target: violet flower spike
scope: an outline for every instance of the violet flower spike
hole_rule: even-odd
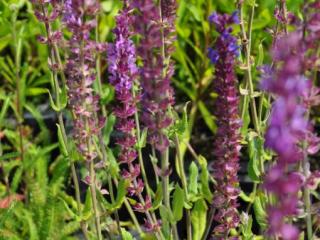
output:
[[[97,136],[104,124],[104,119],[97,119],[96,114],[99,110],[99,96],[95,95],[92,86],[96,78],[95,71],[95,65],[96,43],[90,40],[89,37],[90,31],[94,28],[96,24],[94,20],[87,21],[83,21],[85,15],[93,18],[98,10],[98,4],[94,1],[78,1],[66,0],[64,7],[64,21],[68,29],[72,34],[72,38],[68,41],[68,45],[70,48],[70,53],[67,60],[66,69],[69,105],[73,113],[74,119],[74,136],[79,152],[85,157],[86,161],[91,161],[95,158],[95,154],[89,149],[92,142],[92,137]]]
[[[134,82],[137,76],[136,56],[136,52],[134,44],[130,38],[132,35],[129,28],[131,24],[131,18],[129,14],[129,9],[125,8],[116,18],[116,27],[113,32],[115,36],[115,42],[108,45],[108,63],[109,65],[108,69],[110,74],[109,81],[114,86],[116,94],[116,99],[121,103],[114,109],[114,113],[117,119],[116,129],[121,133],[117,140],[117,144],[121,147],[119,158],[121,163],[125,163],[128,167],[128,170],[123,170],[123,177],[132,180],[136,179],[140,174],[140,168],[139,164],[134,164],[137,154],[135,147],[137,141],[135,131],[134,115],[137,110],[136,107],[136,100],[133,95],[132,90]],[[134,196],[134,190],[139,187],[133,185],[130,189],[130,194]],[[143,187],[139,192],[142,192]]]
[[[140,97],[133,95],[133,88],[134,82],[137,78],[138,70],[136,64],[136,50],[133,42],[130,38],[132,37],[132,33],[129,28],[132,24],[132,18],[130,14],[130,8],[126,6],[116,18],[116,27],[113,32],[115,36],[115,42],[108,45],[108,59],[110,78],[110,83],[114,86],[116,94],[116,99],[120,102],[114,110],[114,113],[117,119],[116,129],[121,133],[117,140],[117,144],[120,146],[119,163],[122,164],[126,164],[126,169],[122,169],[122,177],[129,180],[130,184],[127,190],[130,196],[136,196],[140,201],[133,206],[135,211],[146,213],[148,220],[146,220],[150,227],[154,225],[153,220],[149,217],[149,211],[152,205],[150,196],[143,198],[142,193],[144,189],[145,185],[140,176],[141,169],[139,164],[134,163],[138,155],[135,146],[137,141],[134,117],[138,107],[136,105]],[[159,231],[156,227],[152,229]]]
[[[159,7],[151,0],[139,1],[135,0],[132,5],[140,11],[134,18],[134,26],[135,30],[141,37],[140,44],[136,51],[143,61],[143,66],[140,71],[141,87],[143,89],[141,102],[142,106],[142,114],[141,119],[144,126],[148,128],[148,140],[158,151],[163,152],[169,147],[169,140],[164,131],[172,124],[172,120],[167,111],[174,104],[173,90],[170,84],[170,80],[174,72],[174,66],[171,59],[168,64],[161,54],[162,43],[161,34],[163,30],[164,40],[164,55],[169,56],[173,50],[173,42],[175,38],[173,34],[174,30],[175,10],[176,4],[174,0],[167,0],[161,1],[162,19],[159,14]],[[162,69],[167,69],[165,73]]]
[[[287,222],[285,218],[294,216],[298,214],[299,199],[297,195],[304,183],[304,178],[302,174],[294,170],[303,159],[303,154],[302,150],[299,146],[305,139],[308,132],[309,124],[306,118],[306,109],[303,105],[303,97],[305,92],[309,92],[310,86],[309,81],[301,74],[303,65],[305,51],[301,45],[302,37],[301,32],[295,32],[278,40],[273,51],[273,58],[275,62],[280,63],[280,67],[268,72],[262,82],[262,88],[270,93],[275,94],[276,98],[273,104],[268,128],[266,134],[266,140],[265,145],[276,153],[278,157],[275,165],[269,169],[266,175],[264,185],[265,189],[276,196],[278,204],[268,207],[269,234],[279,236],[285,240],[295,240],[299,239],[299,231],[297,227]]]
[[[214,177],[217,182],[215,195],[213,202],[213,206],[218,210],[214,218],[219,224],[213,229],[213,235],[216,237],[228,236],[230,229],[235,228],[239,225],[240,218],[237,209],[238,205],[237,200],[240,191],[237,173],[239,169],[240,137],[240,132],[241,122],[238,113],[238,107],[239,99],[237,93],[237,81],[234,68],[235,68],[236,59],[239,54],[239,48],[237,44],[237,40],[232,34],[232,28],[228,25],[233,24],[238,24],[237,12],[231,15],[224,14],[222,15],[214,13],[209,17],[210,22],[214,24],[219,34],[214,47],[209,49],[208,55],[215,67],[214,91],[218,94],[215,104],[215,111],[216,121],[218,128],[215,138],[214,144],[215,148],[214,152],[216,158],[213,163]]]

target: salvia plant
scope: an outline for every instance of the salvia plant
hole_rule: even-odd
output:
[[[204,240],[237,239],[312,240],[320,238],[320,195],[318,189],[320,178],[319,149],[320,59],[320,0],[211,1],[193,0],[0,0],[0,239],[24,240],[111,239]]]

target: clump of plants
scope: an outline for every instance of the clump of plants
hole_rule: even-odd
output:
[[[320,139],[317,133],[319,127],[320,1],[268,0],[264,1],[146,0],[101,1],[95,0],[1,0],[0,5],[0,77],[0,239],[98,239],[155,239],[159,240],[258,239],[310,240],[319,237],[319,197],[318,186],[320,181],[319,158]]]

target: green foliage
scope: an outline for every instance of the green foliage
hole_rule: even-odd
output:
[[[67,87],[61,83],[57,85],[55,77],[61,78],[60,73],[51,73],[48,64],[48,47],[37,42],[36,35],[45,34],[45,27],[35,18],[31,2],[27,0],[0,0],[0,161],[1,174],[0,189],[0,204],[12,196],[23,196],[23,199],[12,200],[8,205],[0,209],[0,239],[17,240],[57,240],[77,239],[83,222],[88,229],[89,240],[96,239],[94,230],[95,220],[93,209],[92,194],[88,186],[81,183],[80,201],[73,195],[67,193],[75,191],[75,186],[70,175],[70,162],[75,164],[75,171],[78,179],[84,179],[88,174],[84,157],[78,153],[74,142],[69,135],[65,136],[64,129],[69,133],[69,124],[73,114],[67,111]],[[179,182],[171,182],[168,190],[164,189],[162,179],[155,184],[151,181],[150,196],[152,200],[151,215],[161,218],[162,224],[161,229],[165,239],[173,239],[172,227],[185,220],[185,216],[189,216],[192,224],[192,239],[202,239],[209,224],[209,209],[212,204],[214,179],[209,175],[208,162],[214,160],[211,153],[203,152],[188,154],[188,144],[193,144],[196,152],[201,148],[202,135],[211,140],[217,130],[216,118],[213,114],[213,103],[218,95],[212,91],[215,70],[207,56],[208,47],[213,46],[217,33],[209,23],[208,18],[213,11],[232,13],[236,7],[235,1],[225,0],[178,0],[175,49],[173,56],[175,63],[175,73],[172,80],[176,93],[177,105],[169,111],[173,119],[173,125],[168,129],[163,130],[170,140],[170,154],[170,164],[175,156],[175,167],[173,172],[178,174]],[[239,80],[240,114],[242,121],[241,135],[244,148],[242,156],[248,163],[247,173],[250,179],[255,185],[251,194],[242,189],[240,197],[253,215],[242,214],[240,227],[235,234],[241,235],[244,240],[263,239],[251,233],[254,218],[263,232],[267,229],[267,205],[275,199],[268,199],[260,187],[265,172],[264,165],[266,161],[271,159],[271,155],[264,147],[263,134],[265,130],[271,105],[269,97],[259,90],[259,77],[258,67],[271,62],[269,50],[272,44],[272,37],[266,29],[272,29],[276,23],[274,16],[275,0],[245,0],[243,7],[245,29],[248,29],[249,17],[252,6],[255,6],[252,32],[250,61],[252,65],[253,96],[249,95],[246,71],[246,59],[244,55],[239,56],[237,74]],[[97,159],[106,161],[96,167],[98,211],[101,216],[103,228],[113,237],[121,231],[123,240],[135,239],[131,230],[139,230],[131,221],[121,221],[121,230],[111,226],[116,225],[112,217],[129,205],[137,204],[138,199],[128,197],[127,189],[130,183],[122,178],[120,172],[123,167],[117,160],[119,149],[114,142],[116,119],[112,112],[115,103],[113,87],[109,84],[105,54],[101,54],[101,72],[102,82],[100,98],[100,104],[106,108],[106,123],[102,130],[102,135],[93,139]],[[115,25],[115,17],[122,6],[121,1],[100,0],[102,11],[97,15],[98,23],[97,36],[101,42],[111,42],[113,37],[111,32]],[[145,155],[149,156],[148,129],[141,126],[140,138],[134,147]],[[252,129],[253,120],[249,101],[243,101],[247,97],[256,99],[260,124],[257,129]],[[302,19],[301,5],[304,0],[287,0],[288,9]],[[114,189],[114,198],[101,193],[100,188],[110,187],[106,182],[110,179]],[[150,158],[157,167],[160,161],[159,154],[155,152]],[[239,44],[247,44],[240,42],[241,28],[235,25],[234,32],[239,38]],[[52,125],[51,121],[56,121],[55,117],[57,113],[63,114],[63,120]],[[143,239],[155,239],[154,235],[142,234]],[[166,193],[169,197],[170,207],[164,205]],[[95,81],[94,90],[98,93],[100,86]],[[52,26],[55,30],[60,23],[58,19]],[[60,48],[60,53],[63,59],[66,53]],[[146,169],[147,176],[151,175],[151,169]],[[149,163],[149,158],[145,158],[146,167]],[[184,166],[187,173],[184,180]],[[142,194],[145,198],[146,187]]]
[[[204,233],[206,228],[207,208],[208,210],[206,202],[203,200],[197,200],[191,214],[191,218],[193,229],[193,239],[202,239]]]
[[[182,204],[184,201],[185,195],[183,189],[178,185],[176,185],[175,190],[173,194],[173,203],[172,201],[173,215],[174,221],[179,221],[182,219],[183,215],[183,209],[184,205]]]

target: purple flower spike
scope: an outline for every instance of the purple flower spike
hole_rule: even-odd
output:
[[[269,121],[269,125],[266,134],[266,140],[265,145],[276,153],[278,157],[275,165],[266,174],[264,185],[265,189],[270,193],[274,194],[277,199],[277,203],[273,206],[268,207],[269,234],[278,236],[282,239],[287,240],[295,240],[299,239],[299,229],[293,225],[288,223],[286,218],[298,215],[299,202],[298,193],[305,182],[305,177],[294,169],[298,168],[299,162],[303,160],[303,152],[300,146],[302,142],[307,140],[310,125],[306,118],[306,109],[304,105],[304,98],[310,91],[310,83],[302,74],[303,70],[305,50],[302,43],[302,36],[301,32],[294,32],[289,35],[279,39],[273,50],[273,59],[279,67],[272,70],[271,68],[265,67],[262,73],[262,88],[275,95],[276,97],[272,107],[272,112]]]
[[[70,49],[70,53],[67,59],[66,68],[66,72],[68,89],[69,105],[73,113],[74,121],[74,136],[79,152],[85,157],[86,161],[91,161],[97,156],[90,151],[90,145],[92,145],[92,137],[97,136],[104,123],[104,119],[97,119],[96,114],[99,110],[99,96],[95,96],[92,86],[95,79],[95,61],[96,47],[97,43],[89,39],[90,32],[95,26],[94,18],[95,14],[98,10],[99,6],[96,1],[92,0],[92,1],[85,0],[81,1],[71,0],[67,0],[64,4],[63,18],[67,28],[72,34],[71,38],[68,42],[68,46]]]
[[[143,62],[140,74],[142,93],[142,97],[141,101],[142,107],[142,114],[141,119],[144,126],[148,128],[148,142],[154,146],[158,151],[163,152],[169,147],[169,140],[165,133],[166,128],[171,125],[172,121],[168,114],[168,109],[174,104],[173,90],[170,85],[170,80],[174,72],[174,66],[172,61],[166,62],[169,58],[173,50],[173,42],[175,38],[174,31],[174,25],[176,4],[174,0],[165,0],[161,1],[161,9],[162,13],[160,16],[159,7],[151,0],[146,0],[140,1],[134,0],[134,6],[139,12],[134,18],[134,24],[135,30],[141,37],[140,43],[137,51]],[[163,51],[165,56],[162,56],[162,46],[164,45]],[[160,33],[163,32],[163,40]]]
[[[231,35],[232,29],[228,24],[237,23],[237,12],[230,16],[226,14],[220,15],[215,13],[210,16],[210,21],[215,24],[216,29],[220,34],[216,41],[214,48],[210,48],[208,55],[215,67],[215,72],[214,89],[218,96],[215,105],[215,115],[217,119],[218,130],[214,142],[215,149],[214,151],[216,159],[213,163],[214,173],[214,177],[217,182],[215,196],[213,202],[214,207],[218,210],[215,219],[218,223],[214,230],[213,235],[216,237],[227,236],[230,230],[237,227],[240,220],[237,208],[238,205],[237,200],[240,190],[237,175],[239,168],[239,154],[241,147],[239,143],[240,139],[239,129],[241,125],[238,113],[238,108],[237,81],[234,70],[238,50],[237,41],[235,37]]]
[[[119,156],[119,162],[127,165],[127,170],[122,170],[122,177],[131,180],[131,185],[128,189],[130,195],[140,195],[144,188],[144,184],[140,178],[135,185],[136,178],[140,175],[140,165],[133,163],[137,157],[137,153],[135,147],[137,140],[135,133],[135,126],[134,115],[137,110],[136,107],[136,99],[133,95],[133,85],[137,76],[136,55],[135,47],[131,38],[132,34],[129,28],[132,24],[132,20],[129,14],[130,8],[125,7],[116,18],[116,27],[113,32],[115,36],[115,42],[108,45],[108,59],[110,78],[109,76],[110,83],[114,86],[116,94],[116,99],[120,102],[114,110],[117,120],[116,129],[121,133],[117,140],[117,143],[121,149]]]
[[[117,107],[114,110],[117,120],[116,129],[121,133],[117,140],[117,144],[120,146],[119,163],[126,165],[126,168],[122,170],[121,174],[123,178],[128,180],[131,183],[127,189],[129,196],[135,196],[140,200],[133,207],[134,210],[138,212],[145,213],[147,217],[152,206],[151,197],[147,195],[144,199],[142,194],[146,185],[140,177],[141,169],[140,164],[134,163],[138,155],[135,146],[136,142],[137,142],[134,116],[137,110],[136,104],[140,100],[140,96],[133,96],[133,88],[134,82],[137,78],[138,70],[136,64],[136,52],[134,44],[131,39],[132,35],[130,28],[132,25],[132,17],[129,13],[133,11],[125,4],[124,8],[116,18],[116,27],[113,32],[115,36],[115,42],[108,46],[108,59],[110,78],[110,83],[114,86],[116,94],[116,98],[119,102]],[[146,231],[159,231],[158,227],[153,225],[154,223],[149,222],[152,229],[146,229]]]

